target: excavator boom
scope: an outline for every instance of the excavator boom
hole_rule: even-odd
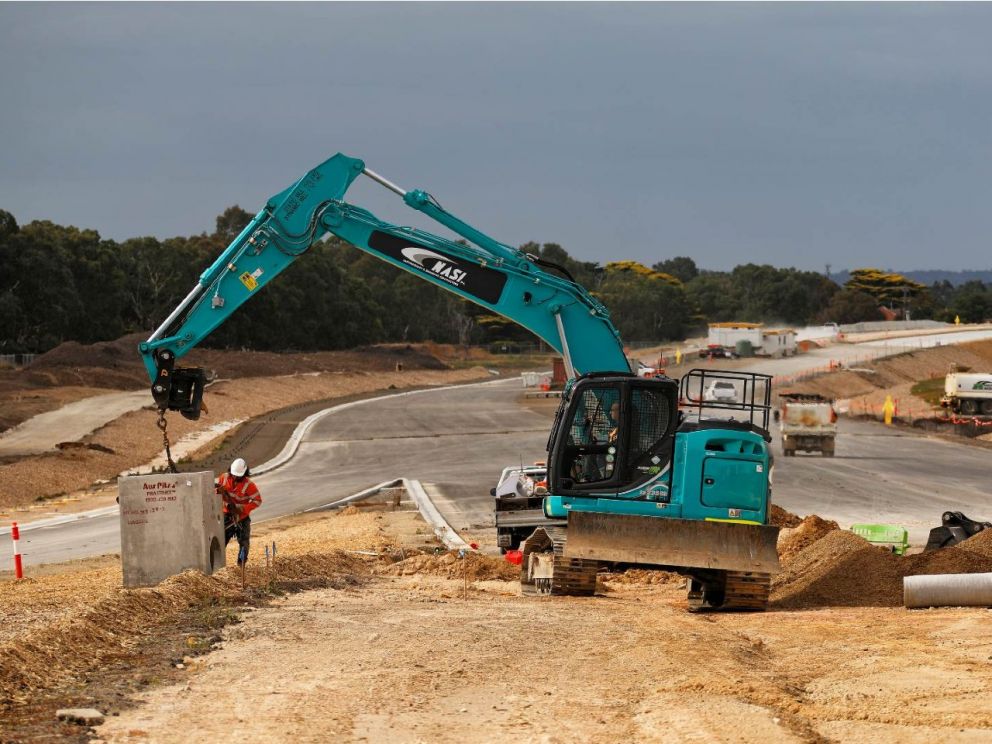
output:
[[[406,191],[366,168],[362,161],[339,153],[309,172],[294,185],[275,195],[204,273],[188,296],[139,348],[153,383],[153,393],[161,408],[176,408],[192,419],[199,414],[198,394],[203,382],[194,374],[178,372],[175,363],[317,241],[330,233],[375,256],[507,318],[530,330],[564,357],[570,376],[601,371],[630,372],[617,330],[610,321],[607,309],[574,281],[542,269],[540,259],[494,240],[443,209],[437,200],[422,190]],[[464,237],[470,244],[457,243],[424,231],[384,223],[371,213],[342,200],[354,180],[363,174],[403,197],[404,202]]]

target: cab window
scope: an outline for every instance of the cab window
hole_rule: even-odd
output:
[[[568,430],[563,475],[578,485],[612,480],[617,459],[618,436],[620,429],[621,396],[618,387],[586,387],[574,408]]]

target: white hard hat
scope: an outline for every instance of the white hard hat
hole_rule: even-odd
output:
[[[241,458],[237,458],[232,463],[230,467],[230,473],[236,477],[241,477],[245,475],[248,469],[246,461]]]

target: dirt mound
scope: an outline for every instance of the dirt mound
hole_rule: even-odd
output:
[[[73,341],[65,342],[38,357],[20,372],[21,380],[30,386],[39,387],[62,385],[84,385],[101,388],[130,389],[148,384],[148,377],[138,352],[138,344],[146,339],[146,334],[131,334],[115,340],[86,345]]]
[[[285,353],[198,348],[182,359],[182,365],[203,367],[214,376],[225,379],[321,372],[367,372],[394,371],[399,366],[411,370],[439,370],[448,368],[444,362],[419,345],[398,344],[362,347],[346,351],[327,351],[308,353]],[[146,386],[149,380],[137,347],[148,335],[139,333],[124,336],[116,340],[85,345],[74,341],[65,342],[35,359],[33,363],[17,372],[17,381],[28,387],[45,387],[59,385],[86,385],[94,387],[124,389]]]
[[[632,568],[618,573],[601,576],[603,581],[610,584],[633,585],[656,585],[680,583],[686,579],[677,573],[657,570],[637,569]]]
[[[810,515],[793,527],[785,527],[780,533],[778,545],[778,553],[781,560],[789,560],[824,536],[831,531],[839,529],[839,525],[835,521],[825,520],[816,515]]]
[[[384,569],[382,574],[394,576],[429,575],[453,579],[462,579],[466,577],[471,581],[482,580],[497,580],[514,581],[519,579],[521,570],[501,557],[486,556],[478,553],[467,553],[463,559],[456,550],[439,555],[417,555],[398,562]]]
[[[776,504],[772,504],[770,512],[770,524],[775,526],[784,527],[796,527],[801,523],[802,519],[796,515],[789,512]]]
[[[824,606],[891,606],[901,603],[901,578],[896,566],[896,557],[886,549],[873,546],[862,538],[847,531],[836,530],[830,532],[783,564],[784,571],[773,578],[771,600],[772,605],[784,608],[798,608]]]
[[[834,606],[898,606],[902,604],[902,580],[904,576],[951,573],[972,573],[992,571],[992,535],[980,534],[960,545],[932,552],[898,557],[884,547],[873,546],[862,538],[844,530],[832,530],[788,560],[783,561],[783,572],[773,578],[771,600],[774,607],[793,609]]]
[[[954,547],[960,550],[973,553],[992,560],[992,529],[986,529]]]
[[[29,632],[0,646],[0,698],[18,702],[29,700],[35,691],[48,689],[85,677],[87,672],[124,659],[131,654],[140,654],[139,643],[152,629],[176,623],[183,614],[194,608],[244,601],[239,572],[226,570],[209,577],[195,571],[188,571],[165,581],[153,588],[119,591],[87,608]],[[360,559],[340,550],[322,554],[306,554],[280,560],[275,586],[281,590],[317,586],[343,587],[357,582],[368,569]],[[262,586],[270,578],[263,567],[249,569],[249,586]]]

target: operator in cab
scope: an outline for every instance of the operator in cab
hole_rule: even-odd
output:
[[[248,465],[244,459],[238,458],[231,463],[228,471],[220,476],[215,489],[223,500],[223,508],[225,516],[225,547],[235,535],[239,546],[237,562],[239,566],[246,565],[250,544],[251,520],[249,514],[262,503],[261,495],[255,483],[251,480]]]

